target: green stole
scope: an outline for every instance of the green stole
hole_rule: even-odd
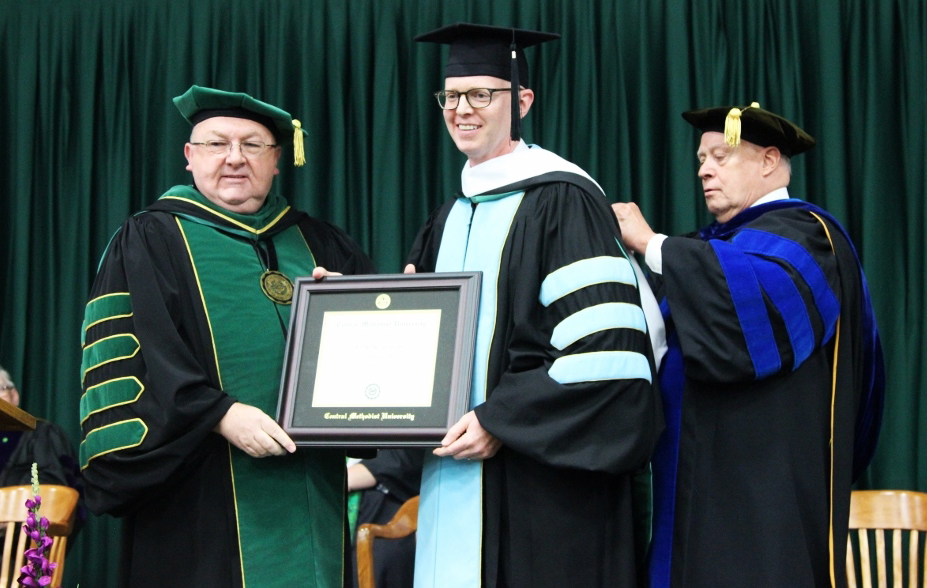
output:
[[[215,206],[193,188],[182,186],[170,189],[162,198],[196,203],[203,214],[175,213],[191,258],[210,325],[221,387],[230,395],[275,416],[285,347],[281,324],[289,325],[290,306],[277,304],[265,296],[259,283],[263,269],[252,244],[256,241],[273,239],[280,271],[290,279],[311,274],[316,262],[297,226],[292,225],[276,233],[274,228],[288,208],[280,196],[269,196],[261,210],[251,215],[236,214]],[[345,451],[302,448],[293,454],[255,459],[229,444],[230,457],[244,586],[268,586],[341,587],[343,576]]]

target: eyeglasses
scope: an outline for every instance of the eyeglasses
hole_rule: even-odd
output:
[[[225,155],[231,152],[231,147],[237,143],[221,140],[211,140],[202,142],[190,142],[191,145],[196,145],[201,146],[209,153],[215,155]],[[265,153],[267,149],[279,146],[275,144],[268,144],[257,141],[246,141],[237,144],[242,154],[242,155],[256,157]]]
[[[464,94],[469,105],[474,109],[485,108],[489,106],[492,100],[493,94],[500,91],[511,91],[511,88],[496,89],[482,88],[473,88],[462,94]],[[447,110],[452,110],[458,108],[461,92],[446,90],[434,93],[441,108]]]

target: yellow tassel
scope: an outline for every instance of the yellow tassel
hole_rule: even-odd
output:
[[[732,147],[739,145],[741,138],[741,119],[742,111],[738,108],[735,107],[730,110],[725,119],[724,134],[725,142]]]
[[[738,146],[741,140],[742,122],[741,120],[743,112],[750,108],[760,108],[759,103],[754,101],[747,107],[742,110],[735,107],[730,110],[725,120],[724,134],[725,142],[732,147]]]
[[[303,166],[305,163],[305,154],[304,149],[303,134],[300,121],[296,119],[293,119],[294,133],[294,137],[293,141],[294,145],[294,166]]]

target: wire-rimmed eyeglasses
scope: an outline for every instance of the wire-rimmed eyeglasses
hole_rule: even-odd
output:
[[[439,91],[434,94],[441,108],[447,110],[452,110],[458,108],[460,95],[464,94],[469,105],[474,109],[485,108],[489,106],[492,100],[493,94],[500,91],[511,91],[511,88],[492,89],[488,88],[474,88],[465,92],[461,92],[450,90],[445,90]]]
[[[258,141],[245,141],[238,143],[222,140],[210,140],[201,142],[190,142],[191,145],[201,146],[209,153],[215,155],[224,155],[229,154],[233,145],[238,145],[242,155],[256,157],[261,155],[271,148],[279,146],[275,144],[268,144]]]

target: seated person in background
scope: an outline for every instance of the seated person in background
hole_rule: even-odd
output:
[[[37,418],[35,431],[7,431],[0,434],[0,486],[7,486],[31,484],[31,466],[33,462],[38,463],[39,479],[41,484],[56,484],[79,488],[79,469],[77,465],[76,453],[64,430],[57,424]],[[18,407],[20,400],[19,392],[6,370],[0,367],[0,398]]]
[[[357,517],[357,525],[368,523],[387,524],[405,502],[419,494],[425,449],[420,448],[380,450],[376,458],[364,460],[348,467],[348,491],[362,491]],[[378,588],[412,588],[415,551],[415,534],[402,539],[376,541],[374,562],[375,584]],[[357,586],[356,542],[352,537],[351,560],[354,567],[353,582]]]
[[[0,487],[31,484],[31,467],[33,462],[37,464],[40,485],[53,484],[73,487],[82,493],[79,469],[75,449],[64,430],[57,424],[37,418],[35,429],[30,431],[5,431],[0,434]],[[20,402],[20,395],[8,372],[0,366],[0,398],[18,407]],[[72,535],[76,534],[86,516],[82,500],[78,504]]]

